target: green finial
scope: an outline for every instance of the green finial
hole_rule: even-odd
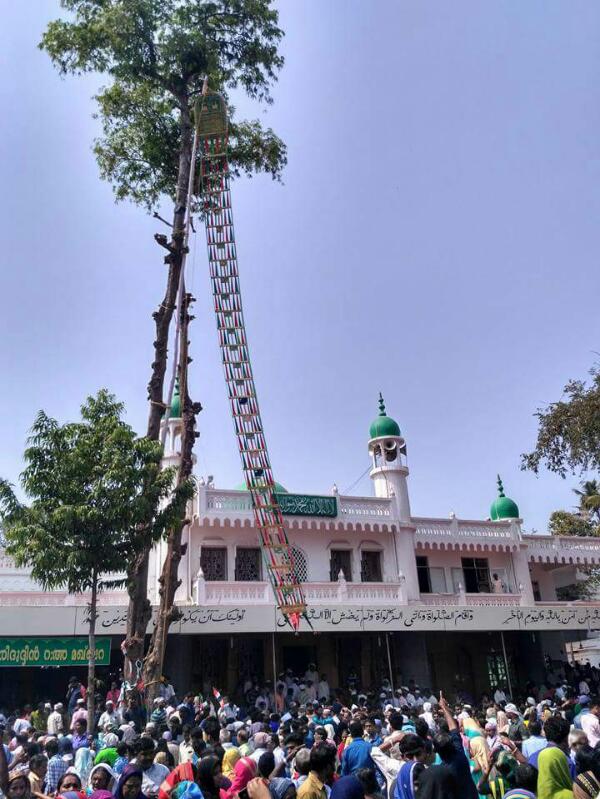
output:
[[[175,381],[174,390],[171,403],[170,414],[170,418],[181,418],[181,402],[179,386],[179,378],[177,377]]]
[[[511,499],[505,496],[503,485],[500,475],[497,475],[497,484],[498,496],[492,504],[490,511],[490,518],[495,521],[504,519],[519,518],[519,509],[515,502]]]
[[[379,414],[370,426],[370,438],[389,437],[400,437],[401,433],[400,429],[396,421],[389,417],[386,412],[385,404],[381,391],[378,399],[379,409]]]

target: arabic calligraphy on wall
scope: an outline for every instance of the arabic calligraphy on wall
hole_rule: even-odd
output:
[[[600,607],[569,606],[537,607],[469,607],[402,605],[393,604],[380,606],[332,604],[308,606],[308,618],[301,621],[301,631],[340,632],[417,631],[464,632],[513,630],[532,631],[555,630],[600,630]],[[290,628],[274,605],[222,605],[209,607],[181,606],[181,618],[170,627],[173,634],[250,633],[289,632]],[[0,608],[0,631],[3,635],[23,637],[56,635],[68,636],[87,635],[87,610],[83,607],[19,607],[19,615],[9,606]],[[98,635],[118,635],[125,632],[127,607],[99,607],[97,625]]]

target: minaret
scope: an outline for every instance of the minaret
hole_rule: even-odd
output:
[[[175,383],[168,419],[161,422],[161,436],[162,436],[165,423],[167,427],[162,463],[162,467],[179,466],[181,459],[181,439],[183,424],[181,413],[181,402],[178,377]]]
[[[396,497],[399,516],[400,521],[410,522],[411,516],[407,482],[409,471],[406,460],[406,444],[397,422],[387,415],[383,398],[380,392],[379,397],[379,414],[370,427],[369,453],[372,459],[372,468],[370,472],[370,476],[374,484],[374,490],[377,497],[387,498]]]

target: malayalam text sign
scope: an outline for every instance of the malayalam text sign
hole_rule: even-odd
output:
[[[35,666],[66,666],[87,665],[89,653],[88,639],[84,637],[69,637],[67,638],[0,638],[0,667]],[[110,665],[110,638],[97,638],[95,651],[97,665]]]

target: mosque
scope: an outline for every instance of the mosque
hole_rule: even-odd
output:
[[[272,680],[287,667],[301,674],[313,662],[333,687],[344,685],[353,673],[364,686],[380,685],[385,678],[397,687],[412,680],[424,687],[479,694],[500,683],[510,690],[513,683],[545,679],[546,667],[565,659],[566,643],[600,628],[600,603],[559,601],[560,590],[580,580],[578,567],[600,564],[600,539],[524,534],[517,504],[505,494],[501,480],[487,519],[417,517],[411,513],[406,440],[380,397],[379,412],[370,427],[365,449],[371,462],[372,496],[344,496],[335,488],[320,495],[294,494],[277,484],[277,492],[309,612],[295,635],[278,609],[264,573],[249,492],[216,487],[199,479],[183,538],[187,546],[179,571],[181,582],[176,599],[182,614],[170,633],[165,670],[176,686],[199,689],[212,685],[229,692],[247,675]],[[13,647],[26,640],[30,646],[43,637],[86,635],[86,597],[43,591],[5,555],[0,557],[0,636],[10,637]],[[120,645],[125,627],[127,597],[121,590],[101,594],[97,633],[108,641],[113,672],[121,666]],[[178,464],[181,426],[179,400],[175,397],[166,430],[165,465]],[[152,552],[148,588],[153,606],[158,604],[158,580],[167,545],[160,542]],[[15,665],[16,686],[31,684],[36,672],[34,665]]]

